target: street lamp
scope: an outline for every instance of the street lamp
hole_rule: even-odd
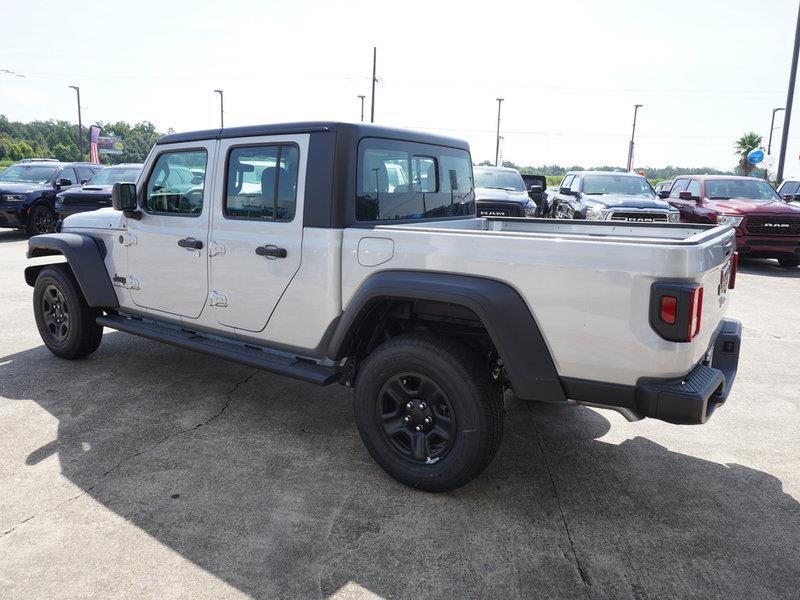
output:
[[[360,98],[361,104],[361,122],[365,121],[364,120],[364,113],[365,99],[365,95],[358,95],[359,100]]]
[[[627,170],[629,173],[632,169],[633,165],[634,139],[638,109],[644,105],[638,104],[634,104],[634,114],[632,132],[629,147],[627,166]]]
[[[786,108],[781,107],[779,108],[773,108],[772,115],[770,131],[768,139],[767,155],[771,155],[771,146],[774,128],[775,115],[779,111],[784,111]]]
[[[214,92],[219,94],[220,100],[220,129],[224,128],[224,109],[223,90],[219,89],[215,89]]]
[[[496,154],[495,167],[499,166],[500,135],[500,129],[501,107],[502,103],[505,99],[501,97],[497,97],[498,107],[497,125],[496,142]]]
[[[82,161],[84,158],[82,140],[82,124],[81,111],[80,94],[80,90],[79,86],[67,86],[70,88],[75,90],[77,95],[78,117],[78,145],[81,157]]]

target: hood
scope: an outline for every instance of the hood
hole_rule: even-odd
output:
[[[669,203],[654,196],[629,195],[617,194],[606,194],[602,195],[584,195],[583,198],[588,201],[593,201],[605,205],[609,208],[653,209],[670,210],[671,206]]]
[[[487,188],[475,188],[475,197],[477,202],[484,201],[501,201],[519,203],[524,203],[530,200],[526,191],[513,191],[501,189]]]
[[[123,213],[112,208],[103,208],[92,211],[79,213],[66,217],[63,222],[62,231],[66,232],[72,229],[126,229],[124,224],[125,218]]]
[[[768,203],[758,203],[742,199],[713,200],[707,199],[703,199],[703,206],[720,212],[747,215],[765,215],[786,214],[794,216],[800,216],[800,209],[791,204],[776,200]]]
[[[95,185],[87,184],[79,188],[72,188],[59,193],[57,197],[62,198],[90,197],[93,198],[98,196],[101,197],[105,196],[110,198],[112,187],[111,185]]]
[[[0,182],[0,194],[5,193],[21,193],[26,194],[47,189],[51,189],[51,186],[33,183],[17,182]]]

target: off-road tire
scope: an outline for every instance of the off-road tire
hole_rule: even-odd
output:
[[[431,492],[443,492],[463,486],[481,473],[494,457],[502,438],[504,415],[502,389],[491,377],[488,368],[473,351],[452,339],[439,335],[414,333],[396,337],[376,348],[359,367],[355,385],[354,408],[356,423],[363,442],[375,461],[392,477],[409,486]],[[414,405],[415,420],[407,424],[398,421],[400,431],[393,437],[387,433],[387,416],[394,420],[393,404],[398,387],[388,394],[390,384],[399,384],[404,392],[419,382],[422,390],[437,390],[426,399],[422,393],[413,390],[398,403],[410,418],[407,401]],[[407,438],[410,449],[420,433],[414,430],[415,422],[421,426],[434,428],[432,442],[422,444],[418,448],[441,447],[424,460],[404,455],[402,440]],[[451,427],[452,433],[443,447],[436,432]],[[416,408],[424,402],[430,403],[429,412],[419,413]],[[433,420],[433,426],[428,426],[419,418],[427,413]],[[446,421],[444,413],[449,413],[451,421]],[[406,419],[401,412],[398,419]]]
[[[96,318],[101,314],[100,310],[89,306],[68,267],[50,266],[41,270],[36,280],[33,296],[33,304],[35,320],[41,337],[47,347],[53,354],[66,359],[83,358],[93,353],[99,346],[102,340],[103,327],[96,323]]]

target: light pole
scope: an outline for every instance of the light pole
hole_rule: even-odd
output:
[[[374,124],[375,106],[375,89],[377,80],[376,73],[377,49],[376,47],[373,47],[373,67],[372,76],[371,99],[371,107],[370,122]]]
[[[224,128],[224,109],[223,90],[219,89],[215,89],[214,92],[219,94],[220,100],[220,129]]]
[[[633,163],[634,143],[634,140],[636,124],[638,109],[644,105],[638,104],[634,104],[634,114],[632,131],[631,138],[629,144],[629,148],[627,166],[627,170],[629,173],[632,169]]]
[[[77,95],[78,119],[78,144],[80,155],[82,161],[84,158],[82,140],[82,122],[81,111],[80,94],[80,90],[79,86],[67,86],[70,88],[75,90]]]
[[[365,95],[358,95],[359,100],[360,98],[361,104],[361,122],[365,121],[364,120],[364,113],[365,99]]]
[[[498,106],[497,126],[496,141],[496,154],[495,167],[500,166],[499,164],[500,136],[500,130],[501,108],[502,103],[505,98],[499,97],[497,98]]]
[[[799,8],[794,43],[790,77],[782,132],[777,174],[776,181],[776,185],[780,185],[782,182],[785,160],[785,155],[788,143],[788,136],[794,93],[798,60],[798,55],[800,52],[800,6]]]

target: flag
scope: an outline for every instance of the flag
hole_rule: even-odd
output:
[[[98,125],[94,125],[90,127],[90,162],[98,164],[100,163],[99,157],[98,142],[101,133],[101,129]]]

